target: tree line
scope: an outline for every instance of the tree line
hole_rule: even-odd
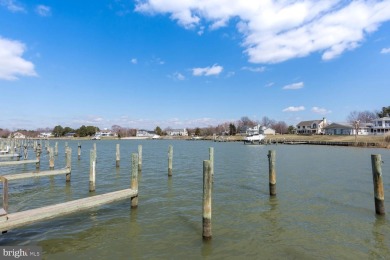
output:
[[[277,134],[293,134],[296,127],[292,125],[288,126],[284,121],[277,121],[265,116],[260,120],[253,120],[246,116],[242,116],[239,120],[232,122],[226,122],[215,126],[199,127],[187,129],[189,135],[204,136],[216,134],[219,135],[233,135],[245,133],[248,128],[251,128],[259,124],[264,127],[274,129]],[[80,128],[76,129],[66,126],[66,127],[58,125],[53,128],[39,128],[36,130],[19,129],[15,131],[0,128],[0,137],[6,138],[13,132],[19,132],[29,137],[37,137],[41,132],[51,133],[55,137],[62,137],[68,135],[76,137],[86,137],[94,135],[101,130],[96,126],[88,126],[82,125]],[[348,122],[352,124],[358,121],[360,123],[371,123],[374,119],[384,117],[390,115],[390,106],[388,106],[376,111],[352,111],[346,118]],[[119,138],[126,137],[136,136],[137,129],[128,127],[123,127],[118,125],[114,125],[110,128],[112,132],[117,134]],[[172,128],[168,127],[164,129],[157,125],[153,132],[161,136],[166,135]]]

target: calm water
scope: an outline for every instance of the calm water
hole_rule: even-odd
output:
[[[130,184],[130,154],[136,152],[139,144],[143,145],[143,169],[139,186],[139,208],[131,210],[129,201],[123,201],[9,231],[0,236],[0,245],[42,245],[45,259],[239,259],[385,259],[390,257],[390,205],[389,201],[390,187],[390,151],[383,149],[354,148],[296,145],[251,146],[240,143],[216,143],[205,141],[132,140],[101,141],[82,141],[82,159],[77,161],[77,141],[67,141],[73,151],[71,184],[66,185],[64,176],[29,179],[10,182],[10,211],[15,212],[94,195],[89,193],[89,152],[94,142],[97,144],[97,162],[96,195],[127,188]],[[202,161],[208,159],[208,147],[214,147],[215,163],[212,222],[213,238],[210,242],[202,242]],[[382,171],[384,176],[385,206],[388,216],[380,217],[375,216],[370,154],[382,154]],[[276,149],[277,198],[268,197],[268,169],[267,152]],[[35,164],[0,168],[0,174],[18,173],[35,170]],[[167,153],[169,144],[174,146],[173,177],[167,178]],[[57,169],[65,166],[64,142],[59,141],[59,154],[55,162]],[[121,146],[121,169],[115,169],[115,147],[118,142]],[[48,156],[45,152],[42,157],[41,170],[48,170]]]

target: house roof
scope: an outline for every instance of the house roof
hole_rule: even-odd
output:
[[[297,124],[297,126],[312,125],[313,123],[317,123],[317,124],[322,122],[324,120],[310,120],[308,121],[301,121],[301,122]]]
[[[351,129],[355,128],[351,125],[346,123],[333,123],[329,125],[324,128],[325,129],[337,129],[344,128]]]

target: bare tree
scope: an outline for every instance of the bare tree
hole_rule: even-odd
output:
[[[261,125],[266,127],[270,127],[275,124],[276,124],[276,121],[265,116],[264,116],[261,121]]]
[[[374,113],[376,112],[364,111],[351,111],[347,118],[348,123],[355,124],[356,121],[358,121],[361,123],[368,123],[372,122],[373,119],[377,118],[377,115]]]

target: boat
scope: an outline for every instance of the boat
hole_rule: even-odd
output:
[[[101,136],[99,135],[95,135],[91,137],[91,140],[100,140],[101,138]]]
[[[248,143],[252,143],[252,144],[256,142],[260,143],[261,141],[265,139],[265,136],[262,134],[253,134],[255,135],[250,135],[246,136],[244,140],[244,144]]]

